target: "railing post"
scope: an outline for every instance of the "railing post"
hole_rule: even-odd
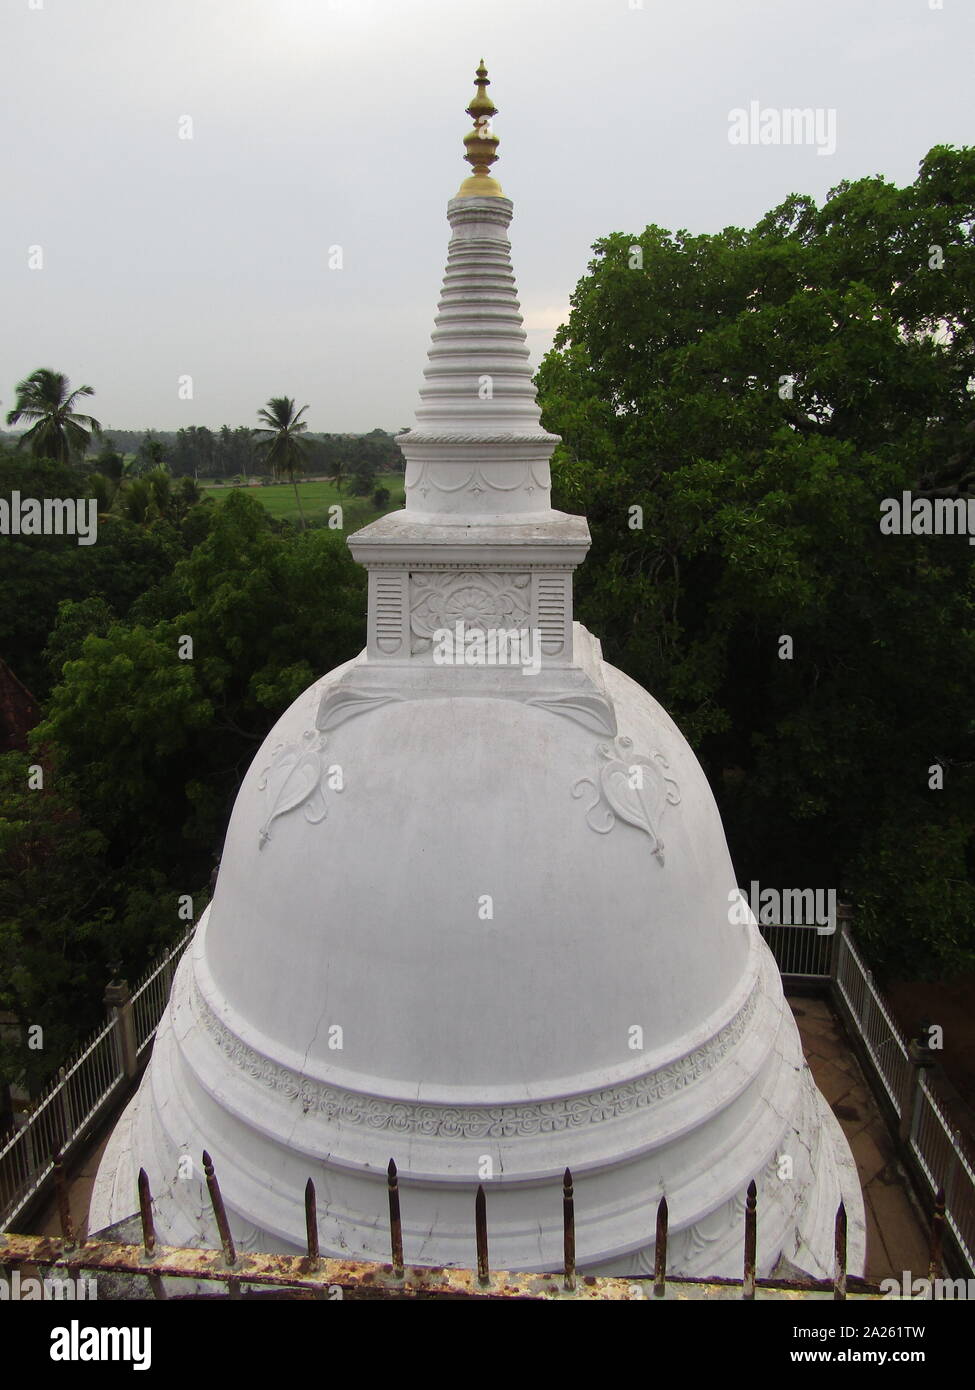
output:
[[[837,903],[836,929],[832,937],[828,971],[831,984],[835,988],[838,979],[841,951],[848,923],[852,920],[853,914],[852,906],[848,903]]]
[[[58,1071],[58,1091],[60,1107],[62,1128],[62,1135],[59,1147],[62,1151],[69,1145],[74,1136],[74,1122],[67,1085],[65,1080],[66,1070],[62,1064]]]
[[[755,1300],[755,1290],[757,1255],[757,1191],[756,1184],[753,1179],[749,1184],[746,1197],[745,1216],[744,1253],[742,1289],[742,1300]]]
[[[163,1008],[171,992],[174,973],[174,955],[180,945],[164,950],[162,958],[160,976],[160,997],[163,1001]]]
[[[941,1277],[943,1265],[943,1239],[945,1219],[945,1192],[943,1187],[939,1187],[935,1195],[935,1200],[930,1229],[929,1246],[929,1259],[928,1276],[931,1281]]]
[[[662,1196],[658,1205],[655,1236],[654,1292],[655,1297],[664,1297],[666,1289],[667,1251],[669,1212],[666,1196]]]
[[[52,1157],[55,1190],[62,1238],[66,1250],[74,1250],[76,1243],[71,1215],[69,1194],[60,1151],[55,1151]]]
[[[870,1035],[869,1022],[873,1012],[873,972],[865,968],[863,976],[863,1006],[862,1017],[858,1020],[861,1036],[868,1055],[877,1070],[877,1061]]]
[[[564,1246],[564,1288],[570,1292],[576,1288],[575,1267],[575,1241],[574,1196],[573,1182],[570,1169],[566,1167],[563,1177],[563,1224]]]
[[[946,1213],[949,1217],[956,1209],[955,1199],[957,1188],[957,1182],[963,1166],[961,1156],[964,1146],[964,1141],[961,1129],[957,1127],[951,1133],[951,1157],[948,1164],[948,1169],[944,1186],[944,1205]]]
[[[903,1144],[909,1148],[914,1133],[918,1108],[921,1097],[921,1089],[920,1085],[923,1072],[934,1067],[935,1060],[924,1039],[923,1023],[916,1037],[911,1039],[908,1046],[908,1054],[909,1066],[906,1070],[906,1079],[903,1094],[900,1099],[901,1107],[898,1130],[899,1138]]]
[[[390,1227],[391,1255],[393,1271],[397,1277],[403,1277],[404,1269],[403,1243],[397,1168],[393,1159],[390,1158],[387,1170],[387,1187]]]
[[[479,1284],[483,1286],[490,1283],[487,1223],[486,1212],[486,1200],[483,1185],[478,1185],[475,1203],[475,1227],[477,1262],[477,1275]]]
[[[117,1053],[122,1073],[129,1078],[133,1078],[137,1073],[138,1065],[138,1052],[134,1017],[129,986],[125,980],[112,979],[106,989],[103,1001],[109,1012],[109,1020],[115,1022],[115,1030]]]

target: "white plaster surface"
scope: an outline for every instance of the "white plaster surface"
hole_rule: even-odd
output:
[[[575,1177],[579,1263],[629,1274],[647,1266],[656,1202],[666,1192],[671,1215],[671,1268],[690,1274],[734,1274],[740,1270],[743,1192],[753,1176],[760,1187],[759,1262],[767,1272],[782,1255],[814,1274],[829,1273],[836,1203],[847,1196],[852,1270],[863,1260],[862,1203],[849,1184],[849,1150],[814,1087],[773,961],[755,926],[727,920],[734,877],[714,799],[691,749],[658,703],[620,672],[602,664],[602,677],[632,758],[659,753],[680,795],[648,829],[620,818],[602,834],[586,821],[596,770],[611,737],[520,699],[466,696],[369,703],[326,735],[318,765],[343,768],[343,789],[323,792],[324,816],[307,817],[308,796],[267,823],[276,788],[264,769],[308,747],[321,702],[341,680],[355,681],[357,661],[318,682],[280,719],[244,780],[230,825],[216,896],[180,966],[149,1071],[105,1156],[93,1198],[92,1229],[130,1214],[138,1165],[150,1172],[161,1240],[194,1242],[214,1235],[198,1155],[209,1148],[242,1241],[278,1251],[302,1247],[304,1181],[317,1182],[323,1248],[366,1258],[387,1258],[385,1168],[391,1156],[400,1170],[407,1261],[471,1264],[473,1195],[486,1163],[492,1260],[497,1268],[557,1267],[561,1248],[561,1173],[569,1165]],[[791,1183],[776,1176],[781,1154],[794,1158]],[[493,920],[478,916],[483,894],[493,897]],[[184,1155],[194,1160],[193,1177],[176,1177]],[[633,1026],[643,1029],[641,1048],[630,1048]]]
[[[735,878],[714,796],[688,743],[655,698],[602,660],[598,642],[571,620],[571,572],[589,544],[584,521],[548,510],[548,458],[556,440],[540,427],[507,247],[508,199],[451,200],[452,246],[415,429],[406,438],[408,509],[352,537],[353,550],[371,569],[369,651],[317,681],[278,721],[245,777],[230,821],[216,895],[179,967],[146,1076],[107,1148],[92,1197],[90,1228],[95,1231],[132,1213],[139,1165],[150,1174],[159,1239],[172,1243],[215,1243],[199,1155],[211,1152],[239,1247],[291,1252],[304,1248],[304,1183],[316,1181],[322,1251],[384,1261],[389,1255],[385,1174],[391,1156],[399,1167],[405,1255],[408,1263],[471,1266],[475,1259],[473,1205],[478,1182],[486,1186],[491,1265],[516,1270],[556,1269],[562,1260],[562,1172],[573,1170],[579,1265],[622,1275],[652,1270],[654,1217],[661,1194],[670,1204],[670,1270],[691,1275],[740,1274],[745,1190],[753,1178],[759,1187],[758,1254],[762,1274],[784,1259],[816,1276],[831,1273],[835,1206],[846,1199],[851,1272],[863,1270],[864,1210],[847,1144],[812,1082],[775,965],[754,923],[728,920]],[[522,593],[530,623],[547,621],[551,662],[532,677],[518,669],[436,668],[417,630],[416,607],[436,569],[449,600],[480,614]],[[792,1180],[779,1179],[781,1157],[792,1158]],[[494,380],[490,397],[477,394],[484,373]]]

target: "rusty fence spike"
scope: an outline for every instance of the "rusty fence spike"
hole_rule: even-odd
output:
[[[570,1170],[567,1166],[563,1175],[563,1224],[564,1266],[564,1285],[567,1290],[574,1290],[576,1285],[575,1274],[575,1235],[573,1179]]]
[[[663,1297],[665,1293],[669,1212],[666,1196],[662,1196],[658,1205],[655,1238],[654,1285],[654,1296]]]
[[[144,1168],[140,1168],[138,1179],[138,1188],[140,1215],[142,1228],[144,1255],[145,1259],[153,1259],[156,1241],[152,1209],[152,1199],[148,1176]],[[147,1273],[147,1277],[155,1300],[164,1301],[169,1298],[159,1274]]]
[[[320,1254],[317,1215],[316,1191],[313,1181],[309,1176],[305,1189],[305,1212],[307,1247],[308,1257],[313,1266],[317,1266]]]
[[[745,1214],[744,1247],[744,1263],[742,1287],[742,1299],[747,1300],[755,1300],[757,1234],[757,1189],[754,1179],[749,1184],[747,1191]]]
[[[148,1176],[144,1168],[140,1168],[138,1176],[138,1189],[140,1213],[142,1229],[144,1252],[147,1257],[152,1257],[156,1241],[152,1210],[152,1200]]]
[[[235,1265],[237,1257],[234,1242],[230,1230],[218,1181],[216,1177],[212,1160],[208,1152],[204,1150],[202,1156],[207,1185],[222,1245],[224,1256],[228,1265]]]
[[[486,1209],[486,1201],[483,1186],[479,1185],[477,1191],[475,1203],[475,1226],[477,1257],[477,1272],[479,1284],[486,1285],[490,1278]]]
[[[837,1209],[835,1221],[835,1241],[834,1300],[841,1301],[846,1300],[847,1266],[847,1216],[844,1202],[841,1200]]]
[[[390,1232],[391,1256],[394,1272],[401,1276],[404,1269],[403,1244],[397,1169],[394,1160],[390,1158],[387,1171],[387,1180]]]
[[[945,1219],[945,1190],[943,1186],[936,1191],[930,1231],[929,1260],[928,1278],[932,1280],[942,1277],[943,1269],[943,1242]]]
[[[55,1150],[52,1156],[53,1172],[61,1231],[66,1247],[73,1248],[76,1244],[70,1210],[70,1205],[62,1158],[60,1150]]]

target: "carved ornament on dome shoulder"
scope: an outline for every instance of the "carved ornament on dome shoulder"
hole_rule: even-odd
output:
[[[654,855],[663,863],[664,842],[660,835],[659,826],[666,806],[680,804],[680,794],[676,781],[665,774],[669,765],[662,754],[655,751],[648,757],[633,753],[633,740],[619,735],[612,744],[600,743],[596,749],[597,772],[595,778],[581,778],[572,787],[572,797],[579,799],[587,788],[596,795],[586,812],[586,822],[596,833],[609,834],[618,818],[644,831],[650,838]]]
[[[347,685],[340,681],[322,696],[315,725],[320,732],[330,730],[359,714],[365,713],[390,703],[402,701],[405,697],[392,691],[375,693],[360,689],[352,684]]]
[[[361,668],[331,685],[321,697],[316,718],[317,731],[328,732],[357,715],[368,713],[392,703],[406,703],[427,699],[475,697],[515,701],[570,720],[589,731],[614,737],[618,733],[615,707],[609,693],[576,670],[576,683],[562,690],[548,681],[538,694],[536,682],[526,680],[518,673],[507,687],[485,690],[479,682],[469,679],[472,671],[465,669],[461,680],[453,680],[445,687],[438,678],[430,686],[415,680],[405,682],[401,670],[388,677],[377,667],[365,670]],[[483,591],[483,605],[477,617],[484,622],[487,609],[497,602],[497,592],[507,587],[502,584]],[[483,587],[484,573],[456,575],[461,592],[475,584]],[[525,576],[489,575],[488,579],[512,580],[519,601],[525,587],[519,582]],[[522,615],[505,615],[504,626],[526,624],[527,608]],[[426,575],[421,575],[417,593],[427,597]],[[438,619],[432,629],[457,620],[451,609],[449,619]],[[420,628],[430,626],[431,610],[425,609]]]
[[[529,698],[527,703],[570,719],[587,729],[600,733],[607,733],[614,736],[618,733],[615,709],[609,697],[595,691],[591,694],[573,692],[562,695],[554,694]]]
[[[326,817],[328,808],[325,798],[325,784],[328,770],[324,756],[325,738],[315,730],[306,730],[299,742],[279,745],[274,750],[271,763],[264,769],[258,782],[258,788],[266,793],[268,813],[259,831],[259,848],[263,849],[271,837],[271,827],[276,818],[301,808],[305,819],[312,824],[320,823]]]

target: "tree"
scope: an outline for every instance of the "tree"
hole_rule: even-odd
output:
[[[166,452],[165,447],[160,440],[156,438],[151,430],[147,430],[140,444],[137,459],[138,466],[137,470],[140,474],[147,475],[162,469],[168,469],[165,456]]]
[[[6,417],[7,425],[23,422],[34,422],[18,441],[18,448],[28,444],[34,458],[47,458],[68,465],[74,456],[84,459],[93,431],[100,434],[101,426],[95,418],[75,411],[75,405],[79,397],[95,395],[92,387],[84,385],[71,392],[67,376],[42,367],[16,386],[17,397],[16,404]]]
[[[602,637],[607,657],[655,692],[688,733],[715,787],[741,882],[832,886],[852,896],[874,960],[907,970],[953,971],[975,962],[975,744],[969,694],[975,684],[974,581],[965,537],[885,536],[879,531],[880,501],[910,489],[962,487],[970,454],[975,346],[971,308],[975,286],[975,151],[938,147],[924,159],[916,183],[899,190],[878,177],[840,184],[822,206],[795,194],[750,228],[696,236],[655,228],[603,238],[572,298],[571,316],[537,374],[544,424],[563,438],[554,458],[555,506],[588,514],[594,548],[577,577],[578,614]],[[930,789],[935,764],[945,769],[943,790]]]
[[[303,528],[307,525],[297,485],[295,474],[303,470],[303,442],[299,436],[308,429],[306,423],[300,419],[309,406],[303,406],[296,414],[294,399],[285,397],[270,399],[265,407],[258,412],[258,418],[264,421],[264,426],[255,430],[255,434],[268,437],[258,443],[257,448],[276,476],[286,473],[293,485]]]

